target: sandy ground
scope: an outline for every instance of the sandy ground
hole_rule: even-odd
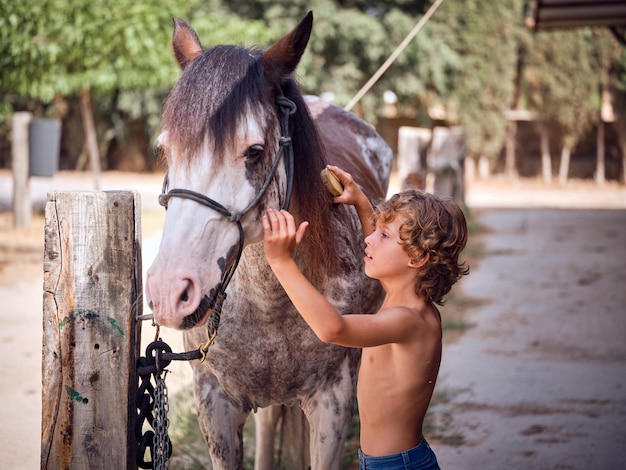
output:
[[[470,312],[469,318],[476,326],[454,343],[445,347],[439,389],[451,399],[437,410],[452,420],[447,423],[445,435],[461,435],[461,446],[433,445],[444,469],[626,469],[626,269],[626,211],[599,209],[483,209],[475,211],[488,232],[482,237],[487,253],[463,284],[464,293],[486,301]]]
[[[483,244],[484,256],[472,266],[472,272],[459,286],[464,296],[479,300],[466,313],[466,320],[475,326],[446,346],[437,391],[444,398],[431,410],[439,423],[440,438],[431,443],[444,469],[626,469],[626,312],[626,188],[610,185],[598,189],[593,183],[573,182],[563,188],[548,188],[535,181],[510,182],[496,180],[471,183],[466,198],[475,218],[485,228],[475,239]],[[12,183],[9,172],[0,172],[0,388],[0,469],[34,469],[39,467],[41,417],[41,346],[43,217],[37,214],[29,227],[14,231],[9,213]],[[142,194],[144,271],[149,265],[158,245],[163,212],[156,202],[161,176],[104,173],[100,189],[136,189]],[[53,189],[93,189],[93,178],[86,174],[62,173],[51,179],[32,178],[31,197],[37,211],[45,206],[46,192]],[[167,377],[170,389],[188,380],[186,367]],[[177,351],[178,338],[175,333],[164,333],[165,339]],[[154,329],[145,324],[144,337],[150,338]]]

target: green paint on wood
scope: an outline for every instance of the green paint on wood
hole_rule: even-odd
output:
[[[84,318],[88,320],[96,319],[99,315],[95,312],[92,310],[86,309],[82,309],[84,310],[79,310],[73,313],[76,318]]]
[[[70,323],[71,319],[69,316],[67,316],[63,318],[59,324],[59,329],[61,329],[66,325]]]
[[[70,387],[66,385],[65,388],[67,393],[70,398],[70,399],[74,400],[78,402],[83,402],[87,404],[88,400],[80,395],[80,393]]]
[[[122,329],[117,323],[115,319],[111,317],[107,317],[107,319],[111,325],[119,334],[123,336],[124,334],[123,330]]]
[[[94,311],[89,309],[83,309],[79,310],[70,312],[68,316],[64,317],[59,324],[59,329],[61,329],[75,319],[82,318],[86,320],[91,320],[96,319],[100,316]]]

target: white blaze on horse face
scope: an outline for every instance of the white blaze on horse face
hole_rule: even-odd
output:
[[[239,233],[236,223],[213,209],[189,199],[172,197],[169,201],[159,252],[147,275],[146,297],[153,310],[156,323],[163,326],[179,328],[184,318],[194,313],[203,297],[209,295],[219,285],[225,264],[231,262],[239,242]],[[261,127],[253,122],[247,122],[246,132],[241,132],[234,145],[225,147],[226,154],[217,159],[208,149],[212,146],[206,144],[202,155],[183,158],[169,156],[168,190],[173,188],[190,190],[203,194],[217,202],[233,213],[241,212],[255,197],[255,189],[246,178],[246,152],[253,145],[265,145]],[[246,239],[257,241],[262,234],[262,228],[253,211],[242,219]],[[167,132],[159,136],[159,143],[167,149]],[[197,326],[207,322],[205,317]]]

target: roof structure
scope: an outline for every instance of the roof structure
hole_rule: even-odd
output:
[[[586,26],[626,26],[626,1],[622,0],[537,0],[534,11],[534,28],[538,30],[554,28]]]
[[[621,44],[626,46],[626,0],[535,0],[526,15],[526,25],[536,31],[563,28],[594,26],[608,27]]]

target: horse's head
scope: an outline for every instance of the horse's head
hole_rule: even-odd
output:
[[[164,107],[162,131],[157,141],[168,163],[168,172],[162,201],[168,208],[159,252],[148,272],[146,295],[158,324],[178,328],[190,328],[204,323],[224,286],[228,271],[235,263],[243,245],[262,240],[261,216],[268,207],[282,207],[288,197],[290,164],[284,164],[290,139],[281,138],[281,121],[288,119],[280,110],[289,111],[290,100],[280,102],[283,91],[295,101],[296,107],[305,107],[291,76],[301,58],[311,33],[312,17],[310,12],[295,29],[264,52],[233,46],[220,46],[204,51],[194,30],[185,21],[174,19],[173,47],[175,56],[183,71],[182,76],[171,92]],[[291,128],[312,126],[310,122],[299,122]]]

